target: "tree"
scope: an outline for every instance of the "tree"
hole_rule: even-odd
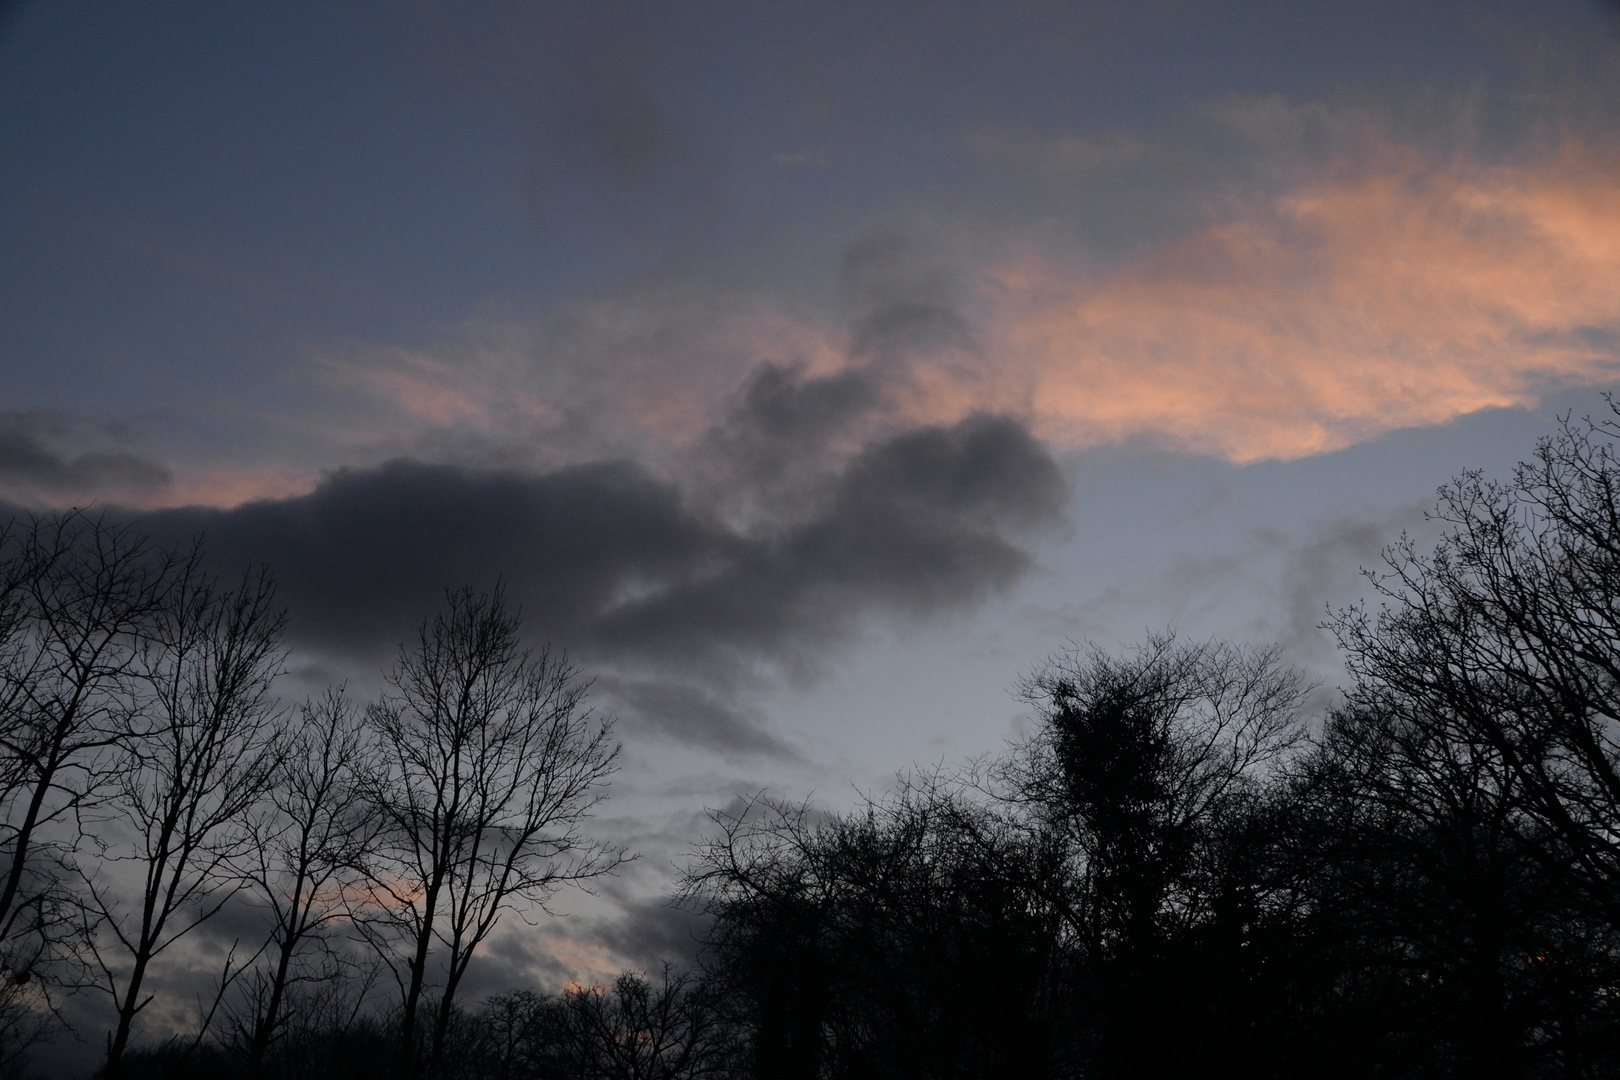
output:
[[[382,823],[379,851],[368,879],[370,916],[359,923],[392,964],[402,992],[401,1034],[407,1072],[414,1071],[420,1009],[435,943],[443,947],[443,974],[428,1060],[429,1072],[438,1071],[459,985],[478,946],[491,933],[502,913],[521,901],[542,907],[562,884],[581,884],[609,871],[624,858],[621,851],[585,838],[581,824],[601,799],[619,753],[607,723],[596,721],[583,704],[588,685],[565,659],[523,649],[519,640],[520,620],[499,588],[484,596],[467,589],[447,593],[447,609],[421,626],[414,649],[403,648],[388,681],[393,690],[367,712],[387,764],[372,782],[372,801]],[[394,938],[403,939],[404,955],[391,952]]]
[[[1049,904],[1013,866],[1039,867],[1042,857],[1014,831],[993,832],[962,785],[936,775],[908,780],[897,794],[844,815],[813,813],[809,807],[752,797],[737,812],[712,814],[719,831],[704,845],[688,874],[686,893],[714,918],[705,958],[715,1000],[724,1002],[746,1038],[753,1076],[790,1078],[843,1077],[1046,1076],[1068,1041],[1065,951]]]
[[[1620,462],[1616,458],[1617,418],[1573,423],[1568,418],[1504,484],[1469,472],[1443,488],[1434,515],[1447,529],[1432,551],[1422,552],[1409,537],[1385,554],[1390,573],[1372,578],[1386,602],[1376,615],[1357,608],[1340,614],[1333,622],[1357,682],[1386,688],[1466,727],[1470,738],[1498,753],[1524,786],[1530,807],[1569,843],[1595,900],[1620,921]]]
[[[1342,1075],[1362,1075],[1379,1065],[1503,1079],[1534,1074],[1561,1056],[1572,1073],[1581,1074],[1571,1055],[1608,993],[1615,934],[1591,923],[1568,886],[1569,848],[1530,811],[1518,778],[1498,753],[1449,716],[1429,711],[1433,702],[1405,699],[1380,686],[1351,685],[1346,702],[1333,711],[1299,778],[1308,786],[1293,815],[1310,848],[1298,858],[1308,918],[1302,928],[1320,990],[1313,995],[1338,1030],[1319,1032],[1319,1041],[1339,1046]]]
[[[144,706],[130,715],[122,741],[126,754],[109,807],[116,816],[108,823],[132,836],[127,846],[104,841],[106,866],[127,865],[140,882],[133,905],[122,903],[120,885],[91,870],[80,871],[85,889],[83,945],[94,972],[94,985],[112,999],[119,1019],[109,1044],[105,1077],[117,1077],[136,1017],[153,998],[144,989],[152,962],[218,911],[242,886],[237,864],[249,838],[245,819],[274,774],[278,749],[274,735],[275,704],[269,689],[283,662],[283,617],[272,605],[275,586],[267,574],[245,575],[238,589],[224,591],[202,568],[199,548],[179,568],[164,595],[139,664]]]
[[[729,1031],[705,986],[691,974],[675,974],[666,966],[658,983],[637,972],[623,972],[610,987],[575,986],[552,998],[525,991],[492,997],[474,1020],[483,1059],[467,1074],[508,1080],[716,1080],[731,1076],[732,1048]]]
[[[131,529],[77,512],[29,519],[0,532],[0,747],[0,958],[19,984],[36,975],[69,924],[72,905],[62,886],[81,837],[82,815],[93,810],[116,771],[132,713],[138,708],[141,651],[171,582],[174,559],[152,549]]]
[[[267,944],[269,966],[255,978],[252,1014],[246,1027],[249,1072],[258,1073],[271,1044],[285,1025],[289,990],[308,978],[329,978],[342,964],[329,948],[321,949],[326,966],[312,976],[296,969],[309,945],[327,946],[328,929],[347,916],[352,900],[352,871],[368,859],[376,829],[359,797],[364,756],[371,750],[360,720],[341,687],[301,706],[266,790],[263,810],[250,823],[244,860],[246,880],[266,906],[272,927]]]
[[[1092,1071],[1097,1075],[1170,1075],[1202,1060],[1242,1059],[1254,1054],[1248,1023],[1232,1024],[1228,1014],[1251,1012],[1247,1000],[1253,992],[1250,939],[1261,923],[1267,882],[1257,871],[1253,824],[1262,814],[1267,781],[1305,735],[1298,715],[1308,689],[1296,673],[1280,665],[1280,649],[1248,649],[1221,643],[1186,645],[1162,634],[1151,637],[1129,657],[1116,658],[1094,648],[1058,655],[1024,682],[1020,693],[1036,710],[1041,727],[999,771],[999,798],[1070,850],[1068,870],[1030,879],[1062,914],[1085,956],[1093,1029]]]
[[[1265,775],[1305,734],[1298,717],[1307,689],[1295,673],[1280,666],[1278,649],[1246,649],[1222,643],[1182,645],[1171,635],[1152,636],[1129,658],[1119,660],[1095,648],[1057,656],[1020,686],[1021,696],[1035,707],[1042,725],[1003,772],[1004,795],[1073,830],[1084,857],[1093,898],[1082,929],[1094,951],[1120,953],[1152,949],[1166,921],[1200,914],[1200,902],[1174,895],[1199,869],[1199,846],[1221,820],[1242,805]]]
[[[1330,621],[1345,652],[1358,731],[1373,731],[1393,750],[1404,808],[1430,837],[1453,837],[1449,849],[1429,843],[1422,856],[1422,881],[1434,882],[1439,872],[1474,877],[1474,884],[1452,884],[1443,930],[1458,940],[1435,951],[1469,959],[1468,971],[1450,970],[1448,986],[1469,985],[1467,999],[1450,1004],[1470,1068],[1521,1069],[1533,1057],[1563,1059],[1565,1068],[1578,1071],[1591,1038],[1613,1039],[1617,1018],[1609,1007],[1616,976],[1615,929],[1620,923],[1620,464],[1615,455],[1616,418],[1576,423],[1567,418],[1504,483],[1469,471],[1441,489],[1433,517],[1444,525],[1440,539],[1426,551],[1408,536],[1385,553],[1387,573],[1369,575],[1385,601],[1376,613],[1357,606]],[[1388,784],[1370,786],[1363,798],[1382,798]]]

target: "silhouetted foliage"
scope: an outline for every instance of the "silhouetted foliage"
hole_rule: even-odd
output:
[[[574,987],[553,998],[526,991],[492,998],[463,1026],[474,1049],[464,1075],[500,1080],[720,1080],[733,1076],[736,1057],[731,1028],[708,989],[694,976],[674,974],[667,967],[656,984],[639,973],[625,972],[609,987]]]
[[[1022,836],[997,829],[955,794],[934,783],[919,783],[854,815],[816,818],[807,808],[754,799],[735,815],[715,815],[721,833],[706,848],[688,883],[690,895],[707,904],[716,917],[709,972],[728,989],[734,1019],[746,1031],[754,1074],[793,1077],[1040,1075],[1064,1055],[1065,944],[1051,903],[1006,866],[1041,861]]]
[[[1620,568],[1620,422],[1565,424],[1506,485],[1469,474],[1442,491],[1437,516],[1449,529],[1429,553],[1407,540],[1389,551],[1380,612],[1352,609],[1332,619],[1352,678],[1309,737],[1301,712],[1310,690],[1279,664],[1280,653],[1155,637],[1124,657],[1080,648],[1049,661],[1020,687],[1040,723],[1029,740],[956,778],[930,777],[844,817],[758,799],[725,816],[692,872],[688,892],[715,916],[708,976],[729,989],[754,1077],[975,1076],[1155,1077],[1207,1073],[1257,1076],[1588,1077],[1620,1075]],[[958,1011],[950,996],[973,972],[995,989]],[[995,960],[976,970],[972,950],[987,940]]]
[[[1306,690],[1296,675],[1280,666],[1277,650],[1253,651],[1222,644],[1184,645],[1168,635],[1152,638],[1133,655],[1116,659],[1096,650],[1070,652],[1051,661],[1024,684],[1023,694],[1036,708],[1042,726],[1002,770],[1001,801],[1060,837],[1069,861],[1063,910],[1082,965],[1083,1008],[1091,1028],[1088,1071],[1095,1075],[1163,1075],[1213,1064],[1246,1065],[1258,1052],[1246,1014],[1252,1012],[1252,935],[1272,899],[1254,860],[1253,829],[1272,770],[1303,737],[1298,714]]]

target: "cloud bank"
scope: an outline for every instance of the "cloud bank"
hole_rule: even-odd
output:
[[[422,616],[440,606],[446,586],[490,587],[501,578],[524,608],[529,631],[594,662],[728,681],[761,661],[800,671],[815,667],[822,648],[867,613],[922,617],[975,604],[1012,584],[1031,563],[1016,539],[1060,519],[1069,487],[1048,452],[1011,419],[975,415],[951,426],[927,427],[875,442],[817,484],[800,487],[801,511],[744,530],[689,502],[680,487],[626,461],[597,462],[538,474],[400,461],[332,474],[307,496],[249,503],[233,510],[187,509],[149,513],[145,525],[171,544],[200,535],[221,568],[267,563],[280,582],[295,636],[313,648],[371,658],[405,640]],[[705,703],[690,694],[672,700],[672,712],[689,717]]]
[[[25,503],[63,505],[109,494],[135,506],[224,505],[310,492],[324,463],[374,468],[394,458],[533,473],[623,458],[742,519],[788,500],[807,476],[841,468],[873,441],[987,412],[1013,417],[1053,448],[1074,450],[1126,440],[1243,463],[1331,452],[1403,427],[1439,424],[1485,408],[1534,405],[1544,392],[1620,378],[1620,150],[1565,137],[1490,163],[1466,152],[1437,153],[1344,124],[1317,166],[1289,165],[1293,179],[1271,193],[1236,194],[1206,208],[1203,224],[1179,238],[1106,265],[1032,240],[970,243],[943,226],[874,227],[848,244],[832,286],[822,296],[707,282],[700,275],[660,274],[534,316],[481,314],[432,345],[328,345],[309,370],[328,391],[314,412],[282,425],[301,434],[296,455],[243,468],[180,460],[156,462],[114,441],[59,437],[20,413],[0,422],[0,493]]]
[[[1232,197],[1207,211],[1203,226],[1109,268],[1029,242],[974,256],[954,254],[950,243],[881,228],[851,243],[841,269],[839,303],[813,310],[778,297],[658,280],[536,320],[476,320],[462,340],[423,350],[366,349],[328,357],[326,374],[369,402],[367,422],[351,429],[351,444],[429,456],[502,452],[540,462],[623,453],[678,473],[744,410],[763,408],[773,386],[815,386],[844,429],[844,453],[879,433],[956,422],[980,410],[1015,416],[1056,448],[1077,449],[1128,440],[1245,463],[1331,452],[1399,428],[1438,424],[1484,408],[1533,405],[1550,388],[1598,384],[1620,377],[1620,152],[1569,139],[1490,164],[1462,152],[1445,156],[1363,132],[1280,193]]]
[[[1437,424],[1483,408],[1533,405],[1545,388],[1605,382],[1620,376],[1620,156],[1569,142],[1539,158],[1486,166],[1462,156],[1438,163],[1419,150],[1373,142],[1283,196],[1234,207],[1198,232],[1109,276],[1070,276],[1036,256],[995,269],[987,349],[1002,372],[1021,383],[1037,431],[1063,445],[1082,446],[1134,437],[1241,462],[1294,458],[1343,448],[1395,428]]]

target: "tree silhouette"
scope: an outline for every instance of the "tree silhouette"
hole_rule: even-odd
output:
[[[1420,552],[1409,539],[1388,552],[1389,574],[1373,578],[1387,604],[1379,613],[1350,610],[1334,621],[1352,670],[1363,683],[1387,687],[1468,729],[1468,737],[1493,749],[1523,784],[1532,809],[1569,843],[1596,901],[1620,917],[1620,568],[1620,467],[1615,447],[1620,421],[1565,422],[1505,484],[1469,472],[1443,489],[1435,515],[1448,529],[1431,552]]]
[[[18,983],[45,972],[75,908],[64,888],[83,819],[107,793],[121,763],[132,714],[140,708],[140,659],[158,613],[172,586],[173,561],[128,528],[75,512],[14,523],[0,538],[0,770],[0,848],[4,861],[0,892],[0,958]]]
[[[128,866],[139,879],[133,903],[124,901],[122,882],[107,879],[101,869],[80,871],[85,889],[83,947],[93,972],[94,986],[114,999],[118,1022],[110,1039],[105,1076],[117,1077],[136,1016],[153,1000],[144,988],[151,963],[213,915],[242,887],[235,863],[250,840],[246,819],[273,776],[278,754],[270,685],[282,665],[282,615],[272,607],[274,588],[268,575],[245,576],[239,588],[225,592],[202,570],[200,549],[175,573],[139,662],[145,707],[130,715],[125,758],[110,805],[118,827],[133,834],[129,847],[107,846],[102,855],[104,867]]]
[[[360,796],[365,755],[371,750],[356,712],[340,687],[300,706],[266,790],[264,804],[249,825],[250,840],[244,860],[245,879],[268,910],[272,929],[266,944],[270,963],[255,979],[252,1012],[247,1024],[247,1057],[250,1071],[259,1071],[272,1042],[287,1022],[286,1007],[289,990],[304,980],[330,978],[343,962],[327,941],[332,927],[347,917],[354,898],[354,872],[368,860],[377,831]],[[309,945],[319,945],[323,966],[308,974],[297,967]]]
[[[367,715],[387,764],[371,780],[371,800],[383,824],[368,880],[372,909],[360,923],[393,966],[402,991],[402,1049],[411,1072],[416,1051],[418,1012],[430,978],[429,959],[436,942],[443,950],[444,983],[440,990],[428,1054],[428,1071],[437,1071],[445,1050],[457,990],[478,945],[491,933],[501,914],[520,899],[542,905],[562,884],[586,882],[616,867],[624,853],[584,837],[580,825],[601,798],[618,752],[606,723],[596,721],[582,704],[588,685],[565,660],[521,648],[518,621],[498,587],[492,594],[451,591],[445,611],[421,626],[416,647],[402,650],[389,679],[393,692],[372,706]]]

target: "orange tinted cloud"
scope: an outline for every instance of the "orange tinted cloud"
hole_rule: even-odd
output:
[[[765,362],[794,365],[804,379],[856,368],[868,372],[883,404],[858,420],[860,438],[917,423],[950,423],[978,410],[1019,415],[1056,446],[1079,448],[1132,438],[1239,462],[1295,458],[1339,449],[1397,428],[1437,424],[1489,407],[1532,406],[1547,389],[1620,380],[1620,154],[1570,142],[1493,165],[1359,136],[1358,148],[1279,194],[1231,199],[1191,233],[1114,268],[1078,270],[1052,253],[993,260],[968,273],[961,334],[910,338],[903,348],[872,350],[857,332],[772,299],[670,284],[591,301],[536,321],[473,322],[464,338],[421,353],[383,347],[332,359],[331,370],[365,391],[381,411],[347,422],[337,440],[355,452],[431,454],[462,436],[513,450],[508,460],[544,465],[607,455],[680,462],[735,405],[748,374]]]
[[[0,484],[0,498],[37,510],[64,510],[68,508],[110,505],[147,510],[187,506],[208,506],[228,509],[259,499],[277,499],[307,493],[315,488],[320,475],[314,470],[277,467],[222,467],[195,469],[177,469],[163,482],[143,485],[112,481],[45,489],[20,483]]]
[[[307,493],[314,489],[318,477],[312,471],[277,467],[223,467],[198,471],[179,471],[171,484],[143,499],[132,500],[122,499],[115,500],[150,509],[195,505],[231,508],[254,500],[284,498]]]
[[[1361,161],[1340,165],[1279,198],[1237,206],[1195,234],[1102,277],[1067,274],[1050,262],[1031,257],[998,268],[989,278],[984,353],[1003,405],[1029,414],[1041,434],[1062,444],[1083,446],[1135,436],[1239,461],[1297,457],[1341,448],[1394,428],[1433,424],[1492,406],[1531,405],[1548,386],[1588,384],[1620,377],[1620,158],[1569,143],[1542,159],[1488,166],[1460,158],[1438,163],[1418,150],[1380,146]]]
[[[545,464],[618,455],[661,457],[669,450],[692,446],[717,421],[751,368],[763,360],[794,360],[811,375],[831,373],[847,362],[829,332],[764,300],[672,288],[581,302],[543,319],[496,321],[480,317],[468,323],[463,340],[441,343],[424,352],[388,347],[359,349],[323,358],[325,376],[346,390],[357,390],[381,413],[345,417],[333,438],[350,450],[371,448],[382,454],[419,454],[420,447],[463,435],[536,450],[535,462]]]

